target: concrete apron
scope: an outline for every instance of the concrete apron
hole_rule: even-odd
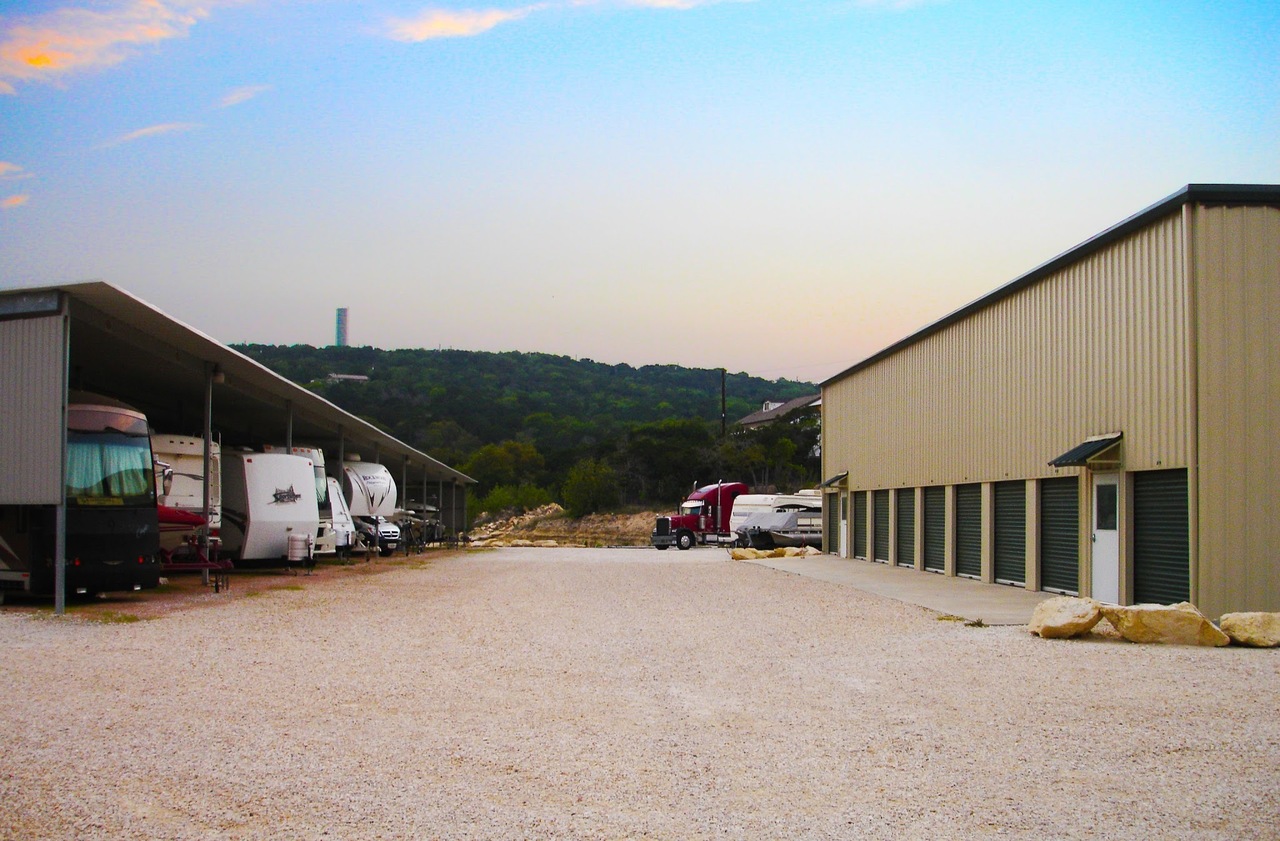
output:
[[[1018,587],[984,583],[965,578],[947,577],[939,574],[859,560],[839,558],[833,555],[816,555],[803,558],[764,558],[747,562],[829,582],[849,585],[863,591],[887,597],[972,621],[979,620],[988,625],[1027,625],[1035,606],[1055,594],[1040,592],[1030,592]]]

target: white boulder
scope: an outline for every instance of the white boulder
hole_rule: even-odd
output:
[[[1036,606],[1029,624],[1030,632],[1044,638],[1068,638],[1087,633],[1101,620],[1102,616],[1099,603],[1092,599],[1067,596],[1061,596],[1045,600]]]
[[[1124,638],[1133,642],[1210,646],[1224,646],[1230,644],[1230,638],[1215,626],[1190,603],[1183,602],[1175,605],[1157,605],[1147,604],[1128,606],[1101,604],[1100,609],[1102,614]]]
[[[1280,647],[1280,613],[1256,612],[1239,612],[1222,615],[1219,622],[1222,631],[1236,644],[1253,647]]]

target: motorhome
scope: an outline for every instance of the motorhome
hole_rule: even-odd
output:
[[[400,529],[388,519],[397,515],[397,489],[395,480],[386,466],[357,459],[344,461],[343,488],[350,512],[366,542],[377,546],[382,555],[390,555],[398,547],[400,540]]]
[[[159,541],[153,459],[145,414],[115,400],[82,392],[72,392],[67,408],[67,437],[65,483],[65,592],[77,594],[135,590],[157,587],[160,575]],[[0,590],[17,590],[42,596],[55,593],[56,505],[13,505],[0,507]]]
[[[735,501],[730,518],[730,530],[736,532],[748,518],[754,515],[781,512],[803,511],[808,512],[813,511],[822,512],[822,497],[820,491],[813,489],[802,489],[793,494],[744,494]]]
[[[314,462],[308,458],[287,453],[227,452],[222,452],[222,548],[238,561],[297,563],[310,560],[319,526],[319,508],[316,492]],[[293,551],[299,540],[305,541],[306,558],[299,558]]]

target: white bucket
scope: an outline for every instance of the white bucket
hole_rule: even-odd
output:
[[[310,549],[311,539],[309,534],[290,534],[288,537],[287,560],[290,562],[302,562],[310,558]]]

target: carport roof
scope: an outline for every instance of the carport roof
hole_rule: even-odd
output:
[[[321,447],[332,456],[341,448],[348,457],[357,453],[366,461],[381,461],[399,479],[403,469],[410,484],[430,482],[472,483],[476,481],[283,377],[255,361],[108,282],[94,281],[0,291],[0,297],[57,291],[67,297],[70,316],[70,386],[118,397],[146,412],[153,428],[174,434],[201,435],[207,372],[216,367],[225,378],[213,385],[213,428],[226,445],[284,444],[291,427],[294,444]]]

